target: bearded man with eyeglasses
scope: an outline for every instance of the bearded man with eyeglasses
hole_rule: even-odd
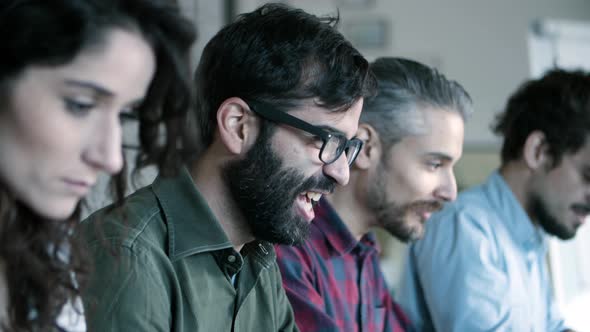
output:
[[[150,185],[129,196],[122,205],[101,210],[85,222],[85,230],[99,277],[90,284],[89,298],[99,298],[98,303],[88,303],[95,331],[136,331],[138,326],[150,326],[149,331],[297,331],[291,307],[283,289],[272,243],[295,244],[304,240],[314,217],[313,207],[322,195],[332,192],[336,186],[349,183],[349,168],[362,144],[355,136],[364,98],[374,93],[376,82],[365,59],[335,28],[336,18],[321,18],[282,4],[267,4],[252,12],[241,15],[215,35],[205,47],[195,77],[197,108],[189,122],[197,129],[196,139],[182,142],[181,148],[188,150],[197,143],[192,160],[173,177],[162,174]],[[103,222],[103,241],[94,234],[95,222]]]

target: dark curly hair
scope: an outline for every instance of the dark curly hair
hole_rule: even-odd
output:
[[[182,17],[175,2],[170,0],[1,0],[0,5],[0,35],[6,36],[0,55],[0,105],[9,105],[11,83],[29,66],[60,66],[70,62],[83,51],[102,42],[110,29],[120,28],[141,34],[151,46],[156,58],[156,71],[145,99],[138,108],[140,147],[136,167],[155,164],[164,175],[173,173],[186,157],[183,130],[186,113],[194,103],[188,60],[191,46],[195,38],[195,31],[190,21]],[[61,331],[56,321],[65,303],[77,299],[89,268],[84,249],[76,242],[75,227],[79,221],[80,204],[71,217],[62,222],[49,221],[22,204],[0,181],[0,254],[8,289],[8,311],[4,329],[11,331]],[[114,180],[118,199],[125,191],[124,169]]]
[[[240,15],[236,20],[219,31],[206,45],[195,75],[197,95],[197,106],[196,119],[202,151],[211,144],[216,126],[216,112],[222,102],[231,97],[238,97],[248,102],[266,105],[278,111],[287,111],[300,105],[304,100],[313,99],[319,106],[336,111],[345,111],[360,98],[375,94],[376,81],[369,69],[368,61],[336,30],[339,17],[318,17],[283,4],[271,4],[262,6],[254,11]]]
[[[556,69],[548,72],[542,78],[528,81],[521,85],[509,99],[504,112],[498,115],[492,129],[496,134],[504,136],[504,141],[501,152],[502,164],[519,159],[522,154],[522,150],[528,136],[534,131],[540,131],[544,133],[549,153],[553,160],[553,167],[558,166],[564,153],[574,153],[583,147],[590,132],[590,76],[587,72]]]

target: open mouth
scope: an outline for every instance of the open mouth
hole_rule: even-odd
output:
[[[585,214],[575,213],[578,222],[581,226],[583,224],[590,219],[590,215],[589,214]]]
[[[589,218],[590,220],[590,208],[589,206],[581,205],[574,205],[572,208],[573,213],[575,214],[578,220],[579,224],[584,224]]]
[[[420,220],[423,224],[430,218],[432,214],[442,209],[443,205],[441,203],[437,202],[418,202],[420,203],[414,205],[414,209],[415,213],[419,216]]]
[[[429,219],[432,214],[432,212],[427,211],[423,211],[419,213],[420,219],[421,217],[421,222],[424,223]]]
[[[296,203],[297,209],[300,215],[302,215],[306,221],[311,222],[315,216],[313,208],[319,201],[321,199],[322,193],[311,191],[307,191],[297,196]]]

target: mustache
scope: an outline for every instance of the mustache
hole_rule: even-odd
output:
[[[577,214],[586,215],[590,214],[590,205],[586,204],[573,204],[571,207],[572,210]]]
[[[336,181],[323,175],[318,176],[314,176],[309,178],[298,188],[297,193],[300,193],[308,191],[318,191],[322,192],[333,193],[336,187]]]
[[[444,205],[441,201],[433,200],[431,201],[418,201],[411,203],[406,206],[406,211],[411,210],[417,211],[434,212],[438,211],[442,209]]]

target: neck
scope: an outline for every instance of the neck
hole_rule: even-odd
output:
[[[228,238],[233,245],[234,249],[239,252],[245,244],[254,240],[252,233],[244,217],[240,211],[232,197],[228,187],[222,177],[221,171],[223,162],[210,158],[206,152],[199,160],[192,164],[190,168],[191,177],[209,206],[214,215]]]
[[[527,190],[532,174],[530,169],[518,161],[510,162],[500,168],[500,173],[510,189],[531,220],[533,220],[533,216],[531,215],[531,211],[528,211],[528,190]]]
[[[357,177],[351,173],[350,182],[346,187],[338,187],[333,194],[326,197],[356,240],[359,240],[368,232],[370,227],[375,224],[375,219],[374,217],[361,202],[364,202],[365,197],[358,197],[356,193],[361,192],[357,188],[358,184]]]

